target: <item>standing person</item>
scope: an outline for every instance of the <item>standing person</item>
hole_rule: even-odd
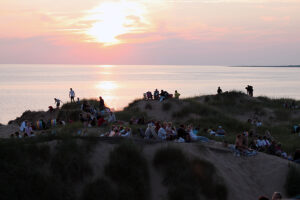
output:
[[[27,134],[27,136],[31,136],[31,134],[33,130],[30,122],[27,122],[27,125],[24,130],[25,134]]]
[[[159,92],[157,88],[154,92],[154,100],[158,100],[159,98]]]
[[[100,111],[104,110],[105,105],[104,100],[100,95],[99,100],[99,109]]]
[[[245,88],[247,92],[247,95],[249,95],[250,87],[248,84],[246,88]]]
[[[217,94],[221,94],[222,92],[222,88],[221,90],[220,85],[217,90]]]
[[[249,94],[252,98],[253,96],[253,89],[254,91],[253,86],[249,85]]]
[[[74,97],[75,99],[75,93],[73,89],[71,88],[70,87],[69,96],[71,100],[71,104],[73,101],[75,103]]]
[[[179,94],[177,90],[175,90],[175,94],[174,95],[175,99],[179,99],[180,93]]]
[[[59,109],[60,105],[60,104],[62,101],[56,98],[54,98],[55,104],[56,104],[56,108]]]

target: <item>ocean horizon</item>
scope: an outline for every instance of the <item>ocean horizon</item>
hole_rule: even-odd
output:
[[[5,124],[19,116],[26,110],[47,110],[48,106],[54,106],[54,98],[58,98],[65,102],[69,101],[68,94],[70,88],[73,88],[76,94],[80,99],[87,98],[97,98],[101,95],[104,99],[106,104],[112,108],[119,110],[135,99],[142,98],[144,92],[164,89],[171,93],[177,90],[181,93],[181,98],[209,94],[215,94],[218,86],[224,91],[236,90],[245,92],[246,85],[254,85],[254,96],[267,96],[273,98],[291,98],[300,99],[300,70],[298,65],[281,66],[214,66],[180,65],[92,65],[26,64],[0,64],[0,96],[1,100],[0,105],[1,112],[0,119],[0,123]]]

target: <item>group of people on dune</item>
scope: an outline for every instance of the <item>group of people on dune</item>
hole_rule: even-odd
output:
[[[140,135],[145,139],[154,139],[164,141],[186,142],[198,141],[207,142],[209,141],[209,139],[203,136],[198,136],[199,128],[194,128],[192,124],[188,125],[187,126],[182,124],[177,128],[170,122],[150,121],[147,125],[147,126],[146,130],[140,129]]]
[[[158,89],[155,89],[154,93],[153,91],[153,95],[151,91],[147,91],[147,92],[143,94],[143,98],[146,100],[157,100],[161,101],[171,98],[179,99],[180,93],[179,94],[177,90],[175,90],[174,95],[167,92],[168,91],[162,90],[159,92]]]
[[[46,122],[42,119],[39,119],[39,120],[35,122],[31,122],[27,120],[23,121],[20,126],[19,131],[17,131],[13,134],[10,135],[11,138],[21,138],[32,137],[36,136],[36,131],[41,131],[50,129],[57,126],[58,125],[62,125],[62,126],[66,125],[66,122],[62,120],[57,119],[53,119],[49,120]]]

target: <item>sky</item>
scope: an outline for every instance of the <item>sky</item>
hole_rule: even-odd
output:
[[[0,63],[8,64],[138,64],[151,65],[155,64],[186,65],[293,65],[300,64],[300,0],[109,0],[0,0]]]

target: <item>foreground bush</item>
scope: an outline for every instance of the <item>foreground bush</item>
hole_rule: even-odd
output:
[[[300,167],[295,165],[291,165],[289,169],[285,185],[286,193],[287,193],[289,197],[294,197],[292,196],[300,195]]]
[[[72,200],[77,199],[77,195],[75,192],[76,184],[92,173],[90,164],[88,163],[90,148],[86,148],[86,143],[79,144],[74,140],[63,140],[54,145],[53,152],[46,142],[41,143],[38,138],[27,138],[29,139],[19,140],[12,139],[10,140],[0,141],[0,200]]]
[[[149,181],[149,175],[147,163],[146,159],[142,155],[140,151],[136,146],[131,143],[124,143],[114,149],[110,154],[109,159],[109,163],[105,167],[105,173],[118,187],[118,199],[123,200],[145,200],[149,199],[150,190]]]
[[[168,200],[197,200],[204,196],[210,199],[218,199],[223,200],[227,199],[227,190],[220,178],[216,176],[216,171],[213,165],[205,161],[200,160],[196,160],[190,161],[184,154],[181,150],[173,147],[166,147],[168,148],[163,148],[157,151],[155,154],[153,162],[154,166],[163,173],[163,184],[168,187]]]
[[[117,196],[115,192],[110,184],[107,180],[103,179],[97,179],[97,180],[93,182],[86,185],[83,191],[83,193],[81,197],[81,200],[100,200],[98,199],[105,200],[117,200]]]

